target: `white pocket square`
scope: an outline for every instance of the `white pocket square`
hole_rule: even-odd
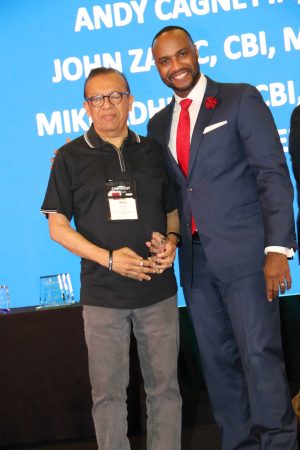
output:
[[[227,120],[223,121],[220,122],[216,123],[215,123],[206,127],[203,132],[203,134],[205,134],[209,132],[226,124],[227,124]]]

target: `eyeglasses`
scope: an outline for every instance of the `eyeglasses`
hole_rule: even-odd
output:
[[[108,95],[97,95],[89,98],[85,98],[85,100],[91,103],[93,107],[97,107],[95,108],[101,107],[104,105],[105,99],[106,97],[108,99],[109,103],[113,105],[117,105],[121,102],[124,95],[129,95],[129,92],[114,92]]]

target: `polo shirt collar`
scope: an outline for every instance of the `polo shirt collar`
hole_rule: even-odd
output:
[[[89,147],[94,149],[103,147],[108,143],[100,137],[96,132],[94,128],[94,125],[92,124],[89,129],[84,135],[84,138]],[[124,143],[127,142],[135,142],[140,143],[140,138],[138,134],[128,128],[128,136],[124,139]]]

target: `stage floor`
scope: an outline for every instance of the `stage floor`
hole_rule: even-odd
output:
[[[201,449],[206,450],[220,450],[220,433],[215,425],[209,425],[207,426],[194,426],[184,428],[182,435],[182,450],[197,450]],[[7,447],[5,448],[12,450],[81,450],[97,450],[96,439],[84,439],[86,440],[72,441],[46,443],[42,444]],[[145,436],[140,435],[130,437],[131,450],[146,450],[146,441]]]

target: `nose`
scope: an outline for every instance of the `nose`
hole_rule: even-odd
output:
[[[111,102],[110,103],[109,98],[108,96],[104,96],[103,100],[103,104],[102,104],[101,108],[109,108],[113,106]]]
[[[169,69],[169,73],[171,73],[171,74],[175,73],[181,69],[181,64],[179,60],[177,59],[179,58],[174,57],[171,61],[170,67]]]

